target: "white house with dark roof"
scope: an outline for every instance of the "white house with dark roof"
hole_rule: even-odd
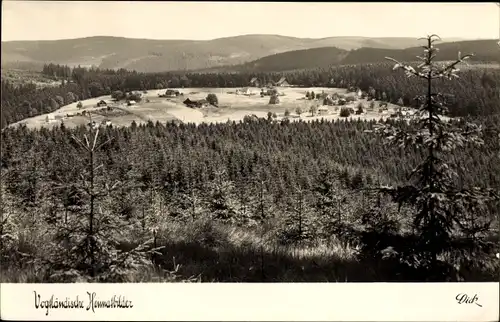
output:
[[[238,89],[236,92],[236,94],[243,95],[250,95],[252,92],[250,88],[246,87],[244,88]]]
[[[329,110],[329,108],[327,106],[323,105],[317,108],[318,113],[321,115],[323,115],[328,114]]]
[[[253,77],[250,81],[249,83],[251,85],[249,86],[260,87],[260,82],[258,78],[257,77]]]
[[[281,77],[279,81],[276,84],[276,86],[284,87],[285,86],[290,86],[288,82],[287,82],[285,77]]]

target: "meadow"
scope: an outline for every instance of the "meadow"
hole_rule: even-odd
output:
[[[242,121],[244,117],[254,115],[260,118],[267,118],[269,113],[276,114],[275,120],[281,120],[286,117],[292,121],[334,120],[341,118],[339,114],[340,106],[329,106],[323,105],[322,99],[310,100],[305,97],[307,92],[332,94],[336,93],[342,95],[355,97],[355,93],[348,93],[346,89],[319,87],[302,88],[298,87],[278,87],[280,104],[269,104],[269,96],[260,97],[260,88],[250,88],[251,95],[236,94],[237,88],[178,88],[183,96],[163,98],[158,96],[165,93],[166,89],[154,90],[146,90],[141,101],[130,107],[124,102],[116,102],[108,95],[81,101],[83,107],[77,108],[78,102],[71,103],[52,112],[25,119],[10,125],[15,126],[23,124],[30,128],[34,128],[58,126],[63,122],[65,126],[72,127],[88,124],[88,117],[76,114],[84,112],[92,112],[92,117],[97,123],[109,119],[114,126],[129,126],[133,120],[137,123],[156,122],[165,122],[175,120],[187,123],[215,123],[231,121]],[[399,107],[395,104],[387,103],[388,111],[379,112],[379,101],[374,101],[374,109],[369,109],[370,103],[366,98],[357,98],[353,101],[341,106],[356,109],[359,104],[364,105],[365,113],[358,115],[352,114],[346,119],[377,120],[386,118]],[[190,108],[182,103],[185,99],[197,100],[204,99],[211,93],[216,95],[219,101],[218,107],[212,106],[197,108]],[[117,111],[105,111],[106,108],[97,108],[97,103],[102,100]],[[317,106],[324,106],[329,109],[321,113],[317,111],[313,115],[310,111],[312,105]],[[49,114],[54,116],[54,120],[47,122],[47,118]],[[300,115],[296,113],[298,109],[302,111]],[[289,111],[289,115],[285,116],[285,111]]]

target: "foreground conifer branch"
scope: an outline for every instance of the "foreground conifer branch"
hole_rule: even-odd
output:
[[[458,78],[456,66],[473,56],[459,53],[456,61],[440,67],[435,61],[438,50],[433,44],[440,39],[437,35],[426,36],[423,57],[417,56],[421,63],[416,69],[392,58],[386,58],[395,62],[394,70],[403,70],[408,77],[418,77],[426,81],[426,94],[416,98],[424,102],[419,110],[420,119],[409,121],[414,123],[416,130],[412,131],[405,128],[387,124],[378,124],[374,132],[386,138],[386,143],[399,146],[406,149],[418,149],[424,154],[424,161],[409,174],[411,184],[398,187],[385,186],[378,189],[382,193],[388,194],[401,205],[408,204],[414,208],[413,227],[418,236],[414,241],[410,251],[402,251],[400,255],[412,266],[423,268],[439,274],[445,274],[442,262],[438,258],[446,252],[468,250],[470,259],[483,251],[482,246],[492,246],[479,242],[489,230],[492,219],[486,219],[481,222],[466,217],[469,213],[484,209],[489,202],[498,200],[498,194],[491,189],[475,187],[464,189],[457,188],[455,182],[457,174],[446,155],[469,144],[477,146],[483,144],[481,127],[471,123],[462,122],[461,126],[454,125],[450,122],[445,122],[441,118],[447,111],[444,100],[444,95],[433,91],[433,80]],[[463,244],[458,242],[457,234],[467,238]]]

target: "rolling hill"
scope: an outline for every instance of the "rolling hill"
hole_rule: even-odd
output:
[[[102,36],[74,39],[47,41],[14,41],[2,42],[1,55],[2,68],[36,68],[50,62],[60,64],[88,66],[97,66],[101,68],[117,69],[122,68],[144,72],[154,72],[176,70],[189,70],[209,68],[227,65],[236,65],[246,63],[266,56],[290,51],[326,47],[335,47],[345,50],[358,49],[364,47],[387,49],[400,49],[418,45],[418,41],[413,38],[378,38],[356,37],[333,37],[317,39],[309,38],[298,38],[275,35],[244,35],[204,41],[188,40],[162,40],[136,39]]]
[[[316,48],[293,51],[267,56],[251,62],[235,66],[227,66],[205,70],[214,72],[221,71],[231,72],[248,71],[253,72],[282,71],[298,69],[305,69],[319,67],[326,67],[339,64],[349,55],[349,51],[337,48],[338,47],[322,47]]]
[[[440,49],[437,55],[440,60],[453,60],[457,58],[458,52],[465,54],[473,53],[475,55],[470,61],[493,62],[500,62],[500,49],[497,44],[497,40],[475,40],[436,44],[436,47]],[[362,48],[350,51],[342,62],[344,64],[348,64],[367,63],[383,61],[388,56],[399,60],[408,61],[414,61],[418,55],[422,55],[422,47],[411,47],[413,48],[401,49]]]
[[[334,65],[344,65],[366,63],[374,63],[386,61],[385,57],[391,57],[403,61],[415,61],[417,56],[422,54],[422,47],[412,47],[404,49],[370,48],[366,47],[348,51],[334,47],[324,47],[304,50],[299,50],[276,54],[264,57],[254,61],[238,65],[220,67],[202,70],[206,72],[276,72],[297,69],[324,68]],[[495,40],[474,40],[436,44],[440,50],[438,56],[440,60],[451,60],[456,59],[459,51],[464,54],[469,53],[476,54],[470,61],[483,62],[496,62],[500,63],[500,49]]]

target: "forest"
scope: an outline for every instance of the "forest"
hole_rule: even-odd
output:
[[[318,71],[290,72],[290,80],[307,82],[322,81],[345,85],[356,84],[391,100],[397,97],[417,97],[423,117],[408,121],[395,119],[375,121],[348,120],[303,122],[247,117],[243,121],[200,125],[176,122],[133,124],[129,127],[91,126],[28,129],[25,125],[3,128],[1,163],[2,218],[0,233],[3,282],[390,282],[496,281],[500,272],[498,231],[500,207],[500,116],[495,112],[495,95],[480,97],[479,93],[495,94],[495,72],[464,71],[456,81],[457,65],[468,57],[462,56],[445,67],[433,62],[433,37],[429,36],[420,72],[399,61],[385,72],[377,65],[336,68],[335,76]],[[119,88],[128,90],[174,79],[196,86],[245,81],[245,75],[222,75],[200,74],[171,78],[133,73],[77,69],[72,71],[74,83],[64,84],[81,88],[80,95],[95,94],[97,84],[113,90]],[[474,106],[480,113],[445,121],[440,118],[448,110],[457,112],[473,96],[482,103]]]
[[[249,119],[244,122],[210,125],[148,123],[127,128],[105,128],[98,139],[98,144],[112,138],[105,149],[97,153],[95,164],[102,165],[96,174],[96,182],[102,190],[116,182],[123,182],[118,189],[99,198],[99,212],[112,214],[123,221],[137,224],[134,233],[119,243],[131,243],[158,228],[157,243],[169,246],[158,259],[167,267],[177,264],[186,265],[186,271],[177,272],[184,278],[204,272],[200,278],[211,281],[262,281],[262,274],[267,274],[263,281],[318,281],[342,278],[349,281],[392,280],[406,280],[408,276],[377,275],[385,272],[363,272],[362,265],[353,269],[353,259],[361,232],[373,225],[382,225],[380,210],[385,220],[396,221],[399,230],[408,230],[411,211],[371,192],[370,188],[380,185],[406,181],[406,174],[422,159],[418,152],[406,153],[397,147],[387,147],[381,140],[366,133],[376,122],[351,121],[296,123]],[[57,231],[83,214],[87,209],[81,189],[85,186],[86,156],[71,139],[72,135],[80,137],[88,131],[84,127],[71,130],[64,128],[33,130],[20,127],[5,130],[3,134],[2,172],[5,206],[23,213],[10,224],[24,234],[19,246],[24,257],[19,258],[20,263],[50,250],[52,244],[41,243],[34,247],[43,229]],[[479,151],[470,148],[451,157],[450,161],[461,170],[457,185],[500,188],[500,144],[497,134],[490,137]],[[248,268],[258,266],[261,259],[252,257],[248,252],[259,252],[259,245],[234,246],[232,237],[241,243],[264,243],[269,252],[264,268],[249,272]],[[332,243],[347,256],[330,262],[314,253]],[[497,268],[487,259],[479,275],[469,276],[467,280],[482,280],[498,274]],[[498,223],[498,204],[492,204],[476,217]],[[282,247],[314,252],[298,258],[289,258],[282,254]],[[286,277],[286,266],[296,270],[293,260],[307,264],[306,272],[295,271]],[[241,262],[231,264],[220,258],[226,252]],[[497,117],[489,131],[498,133],[500,121]],[[291,261],[284,267],[275,267],[280,261]],[[320,266],[310,266],[310,260],[318,260]],[[184,252],[195,252],[191,257]]]
[[[342,88],[357,87],[373,94],[376,99],[396,103],[402,98],[405,105],[417,107],[422,103],[413,99],[421,92],[422,82],[414,78],[407,78],[404,74],[392,70],[392,65],[388,63],[334,66],[328,69],[297,70],[280,73],[141,73],[124,70],[108,70],[77,68],[51,64],[43,66],[43,74],[61,80],[61,87],[36,89],[31,83],[15,86],[7,81],[2,80],[1,85],[2,94],[1,103],[2,113],[1,128],[25,118],[54,111],[61,106],[80,100],[105,95],[110,95],[112,91],[118,90],[125,92],[136,90],[188,87],[237,87],[248,86],[251,78],[256,77],[264,84],[270,81],[276,81],[284,75],[291,85],[309,87],[333,87]],[[447,105],[450,116],[486,116],[500,114],[500,69],[469,69],[461,72],[460,78],[453,82],[437,81],[435,85],[438,91],[448,94],[449,98]]]

